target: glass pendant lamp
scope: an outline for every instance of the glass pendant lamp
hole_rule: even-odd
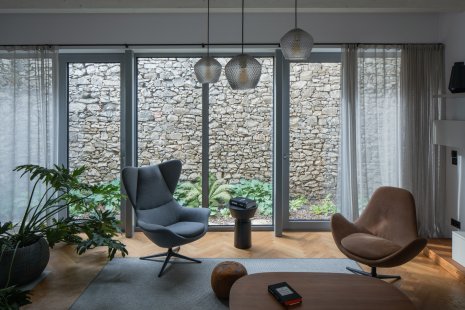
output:
[[[256,87],[259,81],[261,74],[261,64],[256,59],[249,55],[244,53],[244,0],[242,0],[242,53],[234,57],[226,64],[225,69],[225,74],[228,81],[230,85],[233,90],[243,90],[252,89]]]
[[[209,36],[210,10],[210,0],[208,0],[207,19],[207,56],[201,58],[194,66],[194,71],[197,78],[199,82],[203,84],[206,83],[215,83],[218,81],[221,74],[221,65],[214,57],[210,56],[209,49],[210,45]]]
[[[297,0],[295,0],[295,28],[289,31],[281,38],[280,43],[281,49],[286,60],[297,61],[308,60],[310,56],[314,41],[311,35],[305,31],[297,27]]]

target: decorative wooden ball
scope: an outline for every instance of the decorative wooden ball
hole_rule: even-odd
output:
[[[211,277],[211,285],[214,292],[217,297],[221,299],[228,299],[230,292],[231,288],[235,282],[235,281],[244,276],[247,275],[247,271],[245,267],[241,264],[237,262],[231,261],[225,261],[220,263],[213,269]]]

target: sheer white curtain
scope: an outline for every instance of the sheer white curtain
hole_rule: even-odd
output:
[[[443,147],[433,144],[432,126],[433,120],[442,119],[443,107],[438,96],[445,93],[444,62],[444,46],[436,44],[428,45],[405,45],[402,49],[401,85],[402,117],[401,127],[403,131],[401,168],[402,174],[402,187],[411,191],[415,198],[417,208],[418,228],[420,234],[429,237],[435,237],[444,236],[446,222],[443,210],[444,203],[445,167],[445,151]]]
[[[340,141],[336,203],[340,210],[339,211],[347,218],[352,221],[359,217],[359,213],[357,191],[357,166],[356,162],[357,158],[356,137],[356,110],[358,77],[357,60],[357,46],[354,44],[350,44],[343,47],[342,55],[341,94],[341,120]]]
[[[26,176],[20,179],[20,173],[11,171],[17,166],[24,164],[37,164],[45,166],[50,166],[56,162],[56,135],[55,131],[56,115],[56,100],[55,89],[57,54],[53,49],[39,47],[35,48],[19,48],[0,49],[0,109],[1,113],[0,150],[0,221],[18,220],[24,212],[30,192],[32,189]]]
[[[399,186],[400,182],[399,152],[400,130],[400,48],[396,47],[347,45],[343,48],[342,65],[342,77],[341,138],[338,191],[338,205],[342,213],[351,220],[355,220],[366,205],[373,191],[381,185]]]
[[[357,88],[356,121],[357,125],[356,134],[357,164],[358,206],[360,211],[365,207],[372,193],[380,186],[400,186],[400,82],[401,50],[397,47],[371,46],[359,46],[357,54],[358,83]]]
[[[367,45],[352,46],[348,45],[343,48],[342,65],[343,69],[342,94],[341,134],[340,179],[338,185],[338,205],[342,213],[352,220],[356,218],[366,205],[374,190],[381,186],[393,186],[405,188],[411,191],[416,199],[419,234],[429,237],[440,236],[442,231],[440,223],[444,223],[440,209],[443,204],[443,150],[432,144],[432,121],[439,118],[441,112],[436,97],[444,91],[443,47],[438,45],[371,46]]]

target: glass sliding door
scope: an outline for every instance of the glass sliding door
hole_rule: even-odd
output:
[[[210,187],[210,208],[212,208],[212,215],[210,221],[212,225],[234,225],[234,220],[230,215],[226,203],[229,197],[247,197],[256,201],[258,205],[258,210],[251,223],[255,225],[272,225],[273,219],[272,178],[272,131],[273,109],[273,81],[274,59],[270,57],[257,58],[262,64],[262,73],[260,81],[255,89],[244,91],[236,91],[231,89],[223,73],[219,82],[210,85],[209,122],[209,165]],[[231,58],[218,58],[219,62],[224,66]]]
[[[79,60],[81,56],[75,56],[76,60],[61,61],[61,65],[65,65],[67,73],[67,85],[66,90],[68,118],[68,167],[72,170],[85,165],[86,169],[82,176],[83,180],[91,184],[111,184],[116,188],[120,188],[120,172],[121,166],[120,162],[121,130],[120,118],[121,102],[121,62],[101,62],[99,56],[94,62],[92,57]],[[105,204],[107,207],[119,212],[121,207],[119,201]],[[69,213],[76,216],[85,216],[84,211],[70,208]]]
[[[336,191],[338,176],[338,167],[340,128],[340,96],[341,66],[339,53],[331,53],[328,57],[330,61],[325,60],[324,54],[316,53],[310,63],[289,63],[289,126],[288,131],[289,143],[288,147],[289,173],[288,179],[289,187],[287,215],[284,220],[285,228],[316,228],[321,229],[325,228],[326,224],[321,225],[316,223],[327,222],[336,211]]]

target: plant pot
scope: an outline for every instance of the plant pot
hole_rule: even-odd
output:
[[[0,261],[0,288],[4,288],[7,284],[9,272],[11,267],[10,281],[9,281],[8,286],[15,285],[24,285],[38,278],[48,264],[50,253],[49,247],[47,242],[44,238],[40,238],[39,240],[32,244],[24,247],[18,248],[13,258],[14,250],[5,251]]]

